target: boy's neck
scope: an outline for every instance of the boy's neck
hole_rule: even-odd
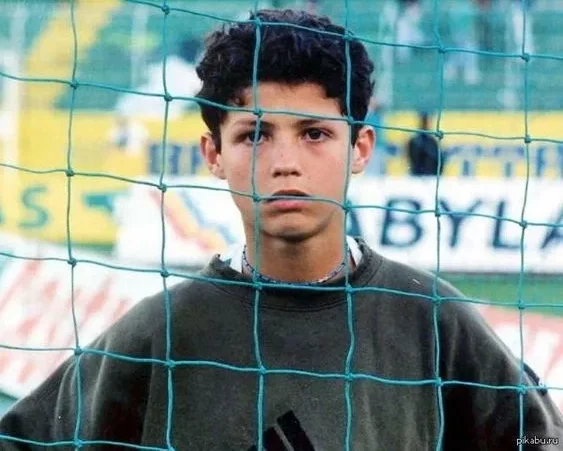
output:
[[[301,242],[290,242],[267,236],[261,236],[259,246],[260,257],[258,268],[256,264],[254,237],[247,235],[246,251],[248,261],[252,267],[256,268],[260,274],[269,278],[289,283],[302,283],[313,282],[325,277],[333,271],[342,263],[344,256],[343,232],[332,237],[328,237],[324,235],[318,235]],[[350,255],[347,255],[350,270],[354,269],[354,262]],[[243,270],[247,275],[251,275],[251,270],[246,270],[243,266]]]

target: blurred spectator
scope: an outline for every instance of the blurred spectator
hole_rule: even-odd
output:
[[[149,66],[146,70],[146,82],[139,86],[132,87],[136,92],[158,94],[158,96],[150,96],[131,93],[120,95],[115,109],[124,114],[146,117],[163,118],[165,109],[163,73],[163,61],[159,60]],[[195,61],[188,62],[182,56],[174,55],[168,55],[166,62],[166,86],[168,93],[175,97],[194,97],[200,89],[201,82],[195,71]],[[193,107],[194,103],[177,100],[168,103],[168,112],[169,118],[177,117],[188,108]]]
[[[117,149],[127,155],[133,155],[142,153],[147,147],[149,135],[147,131],[143,125],[127,114],[118,111],[115,125],[110,132],[110,144],[113,149]]]
[[[415,46],[424,44],[425,40],[421,27],[422,9],[420,0],[399,0],[400,8],[399,16],[397,20],[397,43],[401,45]],[[399,61],[404,62],[408,60],[412,53],[412,48],[402,46],[397,48],[397,54]]]
[[[493,17],[492,0],[473,0],[477,7],[477,12],[476,23],[478,43],[481,50],[490,51],[494,51],[493,34]]]
[[[443,153],[440,157],[440,150],[436,138],[427,132],[430,128],[430,115],[427,113],[420,113],[420,127],[421,131],[408,141],[407,146],[407,153],[410,165],[410,169],[411,175],[416,176],[436,175],[439,169],[439,174],[443,174],[445,159]],[[438,168],[440,158],[440,167]]]
[[[180,44],[180,48],[178,54],[183,59],[188,63],[194,63],[198,55],[202,45],[201,41],[194,38],[190,37],[183,40]]]
[[[523,51],[527,53],[534,53],[535,49],[533,31],[533,25],[532,8],[536,0],[511,0],[511,10],[512,20],[513,36],[515,47],[515,52],[522,53]],[[525,24],[525,31],[524,28],[524,18],[526,19]],[[524,51],[521,46],[525,45]]]
[[[477,35],[476,25],[477,9],[475,4],[471,2],[465,2],[451,6],[450,7],[447,14],[448,18],[448,24],[453,47],[466,50],[477,50]],[[462,75],[464,82],[469,85],[477,85],[481,80],[481,76],[478,65],[478,55],[474,53],[462,52],[457,51],[448,54],[445,66],[444,76],[447,81],[451,81],[457,79],[458,75]]]
[[[317,14],[319,13],[318,6],[319,1],[317,0],[305,0],[305,7],[304,9],[308,12],[313,14]]]
[[[386,150],[385,131],[382,127],[384,122],[383,117],[383,106],[373,97],[370,103],[368,112],[366,116],[365,121],[375,129],[376,135],[375,145],[372,156],[364,173],[369,176],[378,176],[385,173],[385,154]]]

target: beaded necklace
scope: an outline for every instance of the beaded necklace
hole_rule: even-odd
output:
[[[256,273],[259,279],[264,282],[271,283],[286,284],[289,282],[286,282],[272,278],[262,274],[255,269],[249,262],[247,256],[246,245],[243,250],[242,257],[242,262],[244,267],[253,274]],[[295,283],[296,284],[308,286],[314,286],[319,285],[331,279],[337,275],[342,272],[346,265],[346,260],[344,259],[335,269],[325,276],[321,278],[314,281],[307,282]]]

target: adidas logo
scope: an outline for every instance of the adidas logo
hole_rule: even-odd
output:
[[[263,439],[263,447],[268,451],[316,451],[306,433],[302,428],[299,421],[292,410],[279,417],[276,421],[278,428],[275,426],[271,427],[264,432]],[[246,451],[258,451],[257,446],[255,444]],[[289,449],[287,445],[291,447]]]

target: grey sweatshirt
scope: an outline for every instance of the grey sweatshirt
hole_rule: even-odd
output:
[[[215,256],[200,275],[215,280],[190,280],[169,289],[170,324],[166,319],[166,298],[162,293],[143,300],[95,341],[60,366],[36,391],[17,403],[0,422],[0,433],[13,438],[0,438],[1,450],[47,449],[26,441],[66,444],[59,449],[71,449],[80,442],[89,449],[125,449],[134,446],[193,451],[226,450],[258,451],[260,425],[262,446],[269,451],[398,450],[514,450],[520,438],[524,449],[562,450],[563,421],[560,413],[529,369],[521,375],[519,363],[479,315],[454,288],[441,280],[437,286],[441,302],[432,302],[433,276],[381,257],[359,239],[363,257],[348,281],[356,289],[349,304],[341,278],[325,285],[323,290],[263,287],[258,296],[246,278]],[[520,380],[531,389],[522,392],[523,436],[520,432],[520,393],[516,387]],[[532,439],[559,438],[560,445],[528,445]]]

